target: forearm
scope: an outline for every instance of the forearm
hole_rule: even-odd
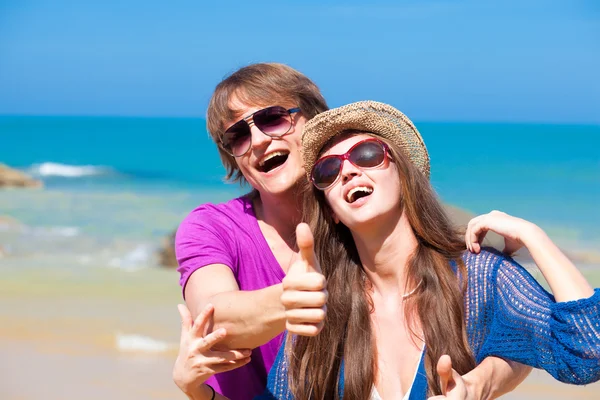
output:
[[[546,280],[557,302],[562,302],[576,300],[589,297],[593,295],[594,291],[585,278],[577,268],[560,250],[540,228],[532,224],[526,235],[524,235],[523,242],[529,251],[533,259]]]
[[[254,348],[266,343],[285,329],[285,310],[281,303],[282,285],[278,284],[266,288],[254,291],[234,291],[218,293],[208,298],[204,304],[196,305],[195,310],[201,310],[207,302],[213,304],[215,309],[212,330],[226,328],[227,336],[220,344],[231,349]]]
[[[513,390],[528,376],[532,369],[531,367],[515,362],[496,357],[487,357],[474,369],[470,372],[464,375],[463,378],[468,389],[470,399],[479,399],[481,400],[494,399]]]

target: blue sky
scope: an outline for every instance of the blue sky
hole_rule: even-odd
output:
[[[600,5],[595,1],[512,1],[309,1],[250,2],[218,1],[130,1],[0,0],[0,114],[171,116],[203,116],[213,87],[227,74],[250,62],[275,61],[289,64],[311,77],[322,89],[331,107],[365,99],[389,102],[417,121],[518,121],[527,122],[600,123]]]

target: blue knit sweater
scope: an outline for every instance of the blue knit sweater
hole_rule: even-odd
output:
[[[590,298],[559,303],[521,266],[512,259],[488,248],[479,254],[466,252],[463,256],[468,276],[468,284],[465,296],[465,320],[468,339],[477,364],[488,356],[496,356],[545,370],[560,381],[573,384],[587,384],[600,380],[600,289],[596,289]],[[284,352],[285,346],[281,346],[278,356],[269,374],[266,392],[258,398],[268,399],[292,400],[293,396],[289,393],[287,377],[287,364]],[[426,380],[414,381],[410,399],[424,399],[427,391]],[[339,386],[343,393],[343,370]],[[424,369],[421,363],[421,372],[418,376],[424,377]]]

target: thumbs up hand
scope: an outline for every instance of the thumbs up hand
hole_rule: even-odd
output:
[[[452,361],[450,356],[446,355],[442,355],[438,361],[437,368],[442,395],[430,397],[428,400],[468,400],[472,398],[469,393],[462,377],[452,367]]]
[[[326,287],[326,280],[322,273],[314,252],[314,238],[307,224],[302,223],[297,226],[296,233],[300,256],[298,260],[291,265],[283,282],[283,291],[281,300],[286,310],[286,328],[290,333],[305,336],[315,336],[322,330],[326,314],[326,305],[328,294]]]

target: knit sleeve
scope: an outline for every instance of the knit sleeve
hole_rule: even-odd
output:
[[[596,289],[590,298],[558,303],[523,267],[510,258],[497,254],[492,254],[493,267],[489,269],[488,283],[481,285],[489,288],[489,296],[484,315],[487,334],[476,356],[478,362],[488,356],[498,356],[545,370],[560,381],[573,384],[586,384],[600,380],[600,289]]]

